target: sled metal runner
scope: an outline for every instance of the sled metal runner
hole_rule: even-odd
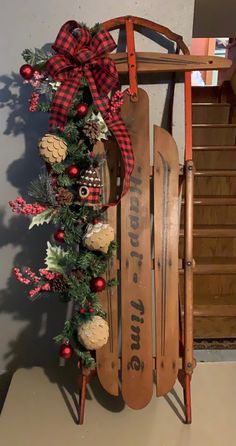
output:
[[[132,176],[130,190],[122,200],[120,208],[110,207],[107,212],[106,217],[110,224],[117,229],[117,237],[120,244],[120,251],[117,259],[113,259],[108,270],[108,277],[119,277],[120,287],[120,300],[117,288],[101,293],[101,303],[108,316],[110,335],[108,343],[101,349],[96,352],[97,374],[103,388],[112,395],[118,395],[120,388],[124,400],[130,407],[137,409],[145,407],[152,398],[153,388],[153,372],[155,377],[157,396],[164,395],[170,391],[178,378],[183,387],[186,423],[191,423],[191,378],[195,364],[193,356],[193,247],[192,243],[193,223],[193,194],[194,168],[192,158],[192,121],[191,70],[203,70],[229,68],[230,61],[215,57],[191,56],[182,38],[167,28],[153,22],[137,17],[126,16],[113,19],[103,23],[102,28],[110,30],[126,27],[127,53],[112,54],[119,73],[129,75],[130,95],[126,94],[122,112],[122,117],[131,136],[135,159],[135,167]],[[147,93],[137,85],[137,73],[157,73],[165,71],[173,72],[180,71],[185,72],[185,160],[183,168],[179,168],[178,148],[171,134],[158,126],[154,126],[154,166],[150,166],[149,105]],[[98,144],[97,151],[106,151],[107,165],[104,165],[102,174],[105,187],[105,202],[114,200],[118,191],[117,180],[122,174],[116,142],[112,140],[107,144]],[[141,27],[149,29],[161,34],[176,43],[176,54],[145,53],[135,52],[134,30]],[[181,203],[181,189],[185,181],[184,249],[184,259],[179,259],[178,249],[179,239],[179,211]],[[84,417],[86,386],[94,371],[82,370],[82,382],[80,396],[79,424],[83,423]],[[183,310],[181,307],[178,280],[180,270],[184,272],[184,283]],[[154,304],[152,296],[152,286],[154,278]],[[119,330],[121,334],[121,347],[119,343]],[[119,377],[119,370],[121,370],[121,383]],[[153,337],[153,325],[156,329]]]

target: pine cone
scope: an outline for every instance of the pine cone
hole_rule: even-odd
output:
[[[73,199],[73,195],[68,189],[61,187],[59,187],[57,191],[56,197],[58,204],[62,205],[68,205],[72,203]]]
[[[99,138],[99,136],[101,132],[101,128],[99,123],[95,120],[90,120],[89,122],[88,120],[83,129],[83,133],[87,136],[92,144],[94,144]]]
[[[73,271],[73,275],[75,276],[78,281],[78,282],[82,282],[84,279],[84,274],[81,270],[77,269],[78,270]]]
[[[63,161],[66,158],[67,154],[67,145],[63,139],[55,135],[51,134],[45,134],[39,141],[38,145],[40,154],[46,162],[50,164],[59,163]]]
[[[62,293],[67,291],[68,287],[63,277],[58,277],[54,279],[52,283],[52,290],[53,292],[57,292]]]

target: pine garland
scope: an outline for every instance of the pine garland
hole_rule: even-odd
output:
[[[48,242],[45,261],[46,267],[42,268],[36,274],[28,267],[21,272],[19,268],[14,268],[14,272],[18,280],[31,288],[29,296],[34,299],[38,297],[44,292],[57,292],[61,300],[65,302],[73,301],[74,308],[72,317],[65,321],[62,331],[54,338],[57,343],[69,342],[82,363],[86,367],[95,367],[94,355],[85,349],[78,340],[77,331],[79,327],[96,316],[100,316],[105,319],[106,315],[102,309],[99,298],[99,294],[91,288],[92,279],[104,276],[117,248],[116,242],[111,242],[107,253],[96,251],[90,251],[83,242],[87,226],[97,219],[102,222],[103,218],[100,205],[91,206],[81,203],[78,196],[78,189],[80,185],[79,177],[70,174],[70,167],[75,166],[80,173],[99,166],[103,160],[100,156],[93,153],[93,144],[102,139],[107,139],[109,132],[105,123],[93,104],[92,97],[85,78],[81,78],[80,87],[72,103],[68,116],[68,120],[64,130],[56,129],[52,134],[64,141],[67,147],[67,155],[63,162],[55,162],[48,166],[30,186],[29,194],[37,202],[33,205],[28,204],[20,197],[10,205],[16,210],[22,205],[21,213],[29,214],[31,209],[37,214],[33,218],[30,228],[49,222],[55,224],[55,230],[59,230],[63,236],[62,244]],[[27,82],[31,85],[38,96],[37,110],[48,113],[51,108],[51,103],[59,84],[51,79],[45,70],[46,62],[53,54],[37,48],[35,50],[27,49],[23,51],[22,55],[26,63],[32,65],[35,71],[32,79]],[[80,103],[88,105],[88,111],[85,117],[79,118],[77,114],[77,107]],[[117,281],[110,277],[106,284],[107,288],[117,285]],[[93,35],[100,30],[100,25],[96,24],[90,31]],[[76,35],[79,29],[73,31]],[[61,200],[57,199],[61,193]]]

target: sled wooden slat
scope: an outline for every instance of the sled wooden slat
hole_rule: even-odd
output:
[[[149,179],[150,167],[149,124],[149,104],[147,92],[139,88],[138,93],[138,102],[132,102],[129,96],[125,94],[125,100],[122,110],[122,115],[132,140],[133,149],[135,158],[135,167],[132,175],[130,191],[123,198],[121,204],[121,310],[122,336],[122,358],[121,362],[122,374],[122,393],[124,400],[130,408],[139,409],[145,407],[151,399],[153,390],[152,329],[152,302],[151,279],[151,249],[150,226],[150,183]]]
[[[118,298],[117,287],[115,286],[100,293],[100,299],[103,310],[107,313],[107,319],[109,326],[109,339],[107,344],[96,352],[97,372],[100,382],[104,389],[111,395],[117,396],[119,392],[118,385],[118,370],[119,366],[118,341]],[[119,168],[119,159],[118,155],[119,151],[115,141],[111,140],[104,145],[99,143],[96,151],[103,154],[106,148],[106,161],[102,165],[102,179],[104,187],[104,191],[103,195],[105,203],[115,201],[117,190],[117,176]],[[106,220],[116,231],[117,221],[117,206],[110,206],[106,213]],[[116,258],[113,258],[109,265],[105,278],[107,280],[113,278],[117,278],[117,263]]]
[[[204,56],[182,55],[168,54],[149,52],[136,52],[137,70],[138,73],[144,73],[176,71],[182,71],[182,72],[190,70],[192,71],[197,70],[228,69],[231,65],[231,61],[227,59],[215,56]],[[127,53],[116,53],[109,56],[115,61],[118,73],[123,74],[128,73],[128,57]]]
[[[156,360],[157,382],[157,396],[164,395],[171,390],[177,378],[179,362],[179,325],[178,302],[178,252],[179,214],[178,183],[179,169],[178,150],[175,141],[169,133],[160,127],[154,126],[154,238],[155,260],[155,286],[156,308]]]

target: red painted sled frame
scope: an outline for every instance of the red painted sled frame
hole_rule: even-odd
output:
[[[184,249],[185,249],[182,269],[184,274],[184,306],[183,319],[181,316],[181,304],[179,299],[179,327],[180,339],[178,373],[178,377],[180,382],[183,387],[186,419],[186,423],[191,423],[191,396],[190,383],[195,363],[193,356],[193,245],[192,241],[193,223],[193,181],[194,177],[192,155],[192,109],[191,86],[191,73],[190,69],[197,69],[206,70],[220,68],[229,68],[229,62],[220,58],[213,57],[209,58],[198,56],[192,57],[181,36],[177,35],[167,28],[148,20],[137,17],[127,16],[110,20],[102,24],[103,29],[112,30],[125,26],[127,42],[127,53],[118,53],[111,55],[116,62],[118,73],[129,73],[130,93],[131,91],[130,101],[137,102],[139,92],[137,82],[137,72],[155,73],[166,71],[185,71],[185,165],[182,174],[180,183],[185,182],[185,207],[184,224],[185,228]],[[176,55],[166,55],[154,53],[136,53],[135,49],[134,30],[137,26],[149,29],[161,34],[176,43]],[[84,370],[83,368],[81,378],[82,378],[80,396],[80,402],[79,423],[83,424],[86,393],[86,386],[90,378],[95,372],[91,370]],[[117,358],[116,364],[112,363],[117,373],[122,359]],[[154,358],[154,370],[156,367],[157,358]],[[181,50],[184,56],[178,55]]]

